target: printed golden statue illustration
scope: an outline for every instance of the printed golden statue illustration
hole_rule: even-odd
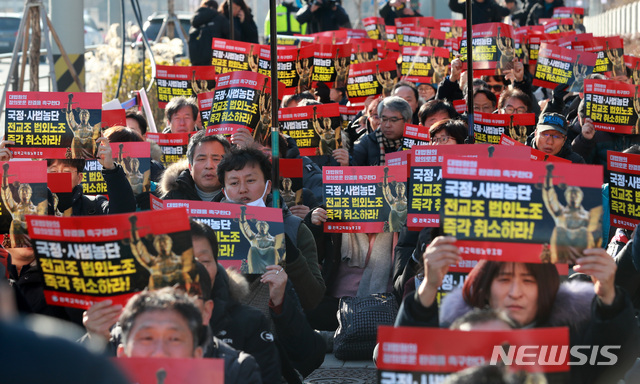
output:
[[[445,77],[448,69],[448,65],[445,61],[445,58],[441,57],[432,56],[430,60],[431,61],[431,65],[433,69],[432,83],[439,84]]]
[[[293,183],[291,178],[282,178],[282,189],[280,189],[280,194],[288,208],[293,206],[302,204],[303,199],[302,192],[303,192],[301,188],[296,191],[292,190]]]
[[[550,256],[550,262],[573,263],[581,256],[584,249],[589,248],[599,247],[601,242],[602,212],[602,205],[598,206],[588,211],[582,205],[584,194],[583,190],[579,187],[559,183],[558,187],[564,190],[564,198],[567,205],[562,205],[557,194],[553,179],[559,177],[553,175],[554,164],[550,163],[546,165],[547,172],[542,187],[542,196],[545,207],[554,220],[555,226],[551,235],[549,246]]]
[[[72,107],[74,94],[69,94],[67,107],[65,111],[66,115],[67,124],[74,136],[71,143],[70,150],[70,158],[79,159],[95,158],[97,150],[96,140],[102,135],[101,127],[101,122],[93,126],[89,125],[90,114],[87,109],[76,108],[80,122],[76,121]]]
[[[349,72],[350,64],[350,56],[340,57],[340,50],[338,47],[334,61],[334,65],[336,73],[336,79],[334,83],[334,88],[341,88],[346,87]]]
[[[525,143],[528,136],[527,131],[527,126],[517,125],[514,122],[514,117],[512,114],[510,117],[510,122],[508,128],[509,136],[513,139],[521,143]]]
[[[250,247],[247,258],[246,270],[242,270],[243,273],[254,274],[260,274],[266,272],[266,266],[280,263],[280,256],[283,252],[284,248],[284,236],[272,236],[269,232],[269,224],[265,221],[257,221],[254,219],[247,220],[246,210],[246,206],[240,206],[241,213],[239,219],[240,229],[245,238],[249,241]],[[252,230],[251,226],[249,221],[253,222],[256,230]]]
[[[505,70],[513,69],[513,61],[515,57],[515,49],[514,40],[510,37],[501,36],[501,27],[497,27],[497,34],[496,43],[497,47],[501,53],[501,55],[498,66],[498,72],[501,73]]]
[[[640,61],[636,61],[635,66],[631,72],[631,76],[633,84],[636,85],[640,85]]]
[[[406,223],[407,213],[407,207],[406,184],[403,182],[394,181],[390,183],[388,173],[390,168],[386,167],[384,169],[384,176],[382,186],[383,195],[385,200],[390,207],[390,211],[388,221],[384,227],[384,232],[399,232],[403,224]],[[392,185],[394,186],[395,196],[392,191]]]
[[[588,70],[589,69],[587,65],[580,63],[580,56],[578,53],[576,60],[573,65],[573,72],[574,80],[568,90],[570,92],[582,92],[584,84],[584,80],[586,79]]]
[[[21,183],[17,180],[10,184],[8,183],[9,176],[16,176],[9,174],[10,163],[3,164],[2,189],[2,200],[5,208],[11,213],[12,219],[9,230],[11,248],[20,247],[30,247],[31,245],[28,235],[26,217],[28,215],[45,215],[47,212],[47,199],[36,206],[32,201],[33,190],[30,184],[26,183]]]
[[[638,87],[636,87],[634,96],[633,103],[634,110],[637,116],[636,124],[632,130],[631,134],[640,134],[640,99],[638,91]]]
[[[177,284],[184,287],[187,292],[191,289],[192,280],[190,274],[195,267],[193,261],[194,257],[192,248],[188,249],[178,256],[173,250],[173,241],[169,235],[165,234],[155,235],[147,235],[147,240],[151,240],[155,251],[153,255],[147,248],[144,241],[140,237],[136,224],[138,218],[133,215],[129,219],[131,224],[130,243],[130,248],[136,260],[150,273],[148,289],[156,289]]]
[[[259,115],[259,120],[252,134],[254,141],[255,141],[264,146],[270,146],[269,140],[270,138],[270,129],[272,120],[271,101],[270,95],[266,92],[268,84],[268,79],[265,79],[263,86],[262,91],[258,91],[258,99],[259,103],[258,107]]]
[[[295,67],[299,78],[298,85],[297,93],[301,93],[310,90],[311,86],[312,76],[313,70],[313,66],[310,62],[309,58],[300,59],[300,53],[298,50],[298,54],[296,60]]]
[[[127,180],[128,180],[132,188],[134,195],[138,195],[146,191],[145,185],[149,185],[148,181],[149,177],[149,173],[142,174],[139,169],[140,163],[139,158],[132,158],[129,156],[124,157],[123,152],[124,144],[119,144],[119,151],[117,161],[123,168],[125,172]]]
[[[376,78],[378,82],[382,88],[382,96],[386,97],[390,96],[394,86],[397,82],[397,77],[392,79],[391,72],[387,71],[381,73],[378,65],[376,65]]]
[[[610,42],[606,41],[606,54],[608,58],[612,65],[612,77],[625,76],[627,75],[627,69],[626,65],[624,61],[624,55],[620,55],[619,50],[615,48],[611,49],[609,47],[609,43]]]
[[[317,106],[313,106],[313,112],[314,110],[312,125],[315,131],[320,138],[318,150],[318,155],[332,155],[333,150],[341,147],[341,129],[339,125],[335,130],[332,125],[332,119],[329,117],[319,118],[317,114]]]
[[[253,72],[258,72],[259,68],[259,56],[258,54],[254,54],[254,48],[255,44],[251,44],[250,49],[248,56],[248,63],[249,69]]]
[[[196,72],[194,69],[192,72],[191,84],[192,88],[194,94],[198,94],[208,92],[214,89],[214,87],[210,88],[209,90],[208,84],[208,80],[204,79],[197,80],[196,77]]]

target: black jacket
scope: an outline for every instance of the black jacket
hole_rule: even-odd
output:
[[[359,141],[355,143],[352,155],[350,158],[350,165],[355,166],[359,166],[380,165],[380,147],[376,138],[376,133],[375,131],[361,137]]]
[[[342,6],[338,5],[335,11],[330,6],[322,6],[314,12],[311,12],[311,4],[307,4],[297,12],[296,17],[297,21],[302,24],[307,22],[307,33],[309,34],[326,31],[337,30],[342,27],[351,28],[350,18]]]
[[[379,12],[380,16],[384,19],[386,25],[395,26],[395,18],[412,17],[421,17],[422,15],[418,12],[414,10],[414,15],[406,16],[403,12],[404,8],[398,9],[392,8],[388,1],[385,5],[380,8]]]
[[[472,25],[494,22],[502,22],[503,19],[510,14],[510,10],[505,7],[499,5],[493,0],[486,0],[481,3],[473,1],[472,6]],[[454,12],[461,13],[465,19],[466,17],[466,2],[461,3],[456,0],[449,0],[449,8]]]
[[[214,336],[205,346],[203,358],[218,358],[224,360],[224,384],[242,384],[246,383],[253,384],[258,384],[262,382],[258,365],[252,356],[246,353],[236,350]]]
[[[200,7],[191,19],[191,25],[190,34],[196,30],[202,28],[206,28],[213,38],[219,38],[228,39],[230,30],[229,21],[227,18],[214,9],[206,7]]]
[[[254,357],[260,368],[263,383],[278,383],[281,376],[279,357],[269,323],[263,314],[258,309],[238,303],[243,288],[238,286],[240,280],[236,278],[231,279],[224,268],[219,264],[212,291],[212,296],[214,303],[213,313],[209,324],[214,336],[236,349],[248,353]]]
[[[538,25],[541,18],[552,18],[554,9],[558,7],[564,7],[564,0],[555,0],[548,9],[545,5],[545,0],[539,0],[538,3],[533,5],[527,17],[526,25]]]

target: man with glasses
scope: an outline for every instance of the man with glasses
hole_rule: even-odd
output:
[[[479,88],[474,93],[474,112],[490,113],[494,112],[496,108],[497,100],[496,96],[489,90],[485,88]]]
[[[197,103],[194,98],[186,98],[182,96],[172,98],[166,106],[165,111],[167,121],[167,125],[163,131],[163,133],[189,133],[196,130],[196,123],[199,111]]]
[[[392,96],[384,99],[379,103],[377,110],[380,121],[379,128],[363,137],[355,144],[352,157],[349,160],[349,165],[367,166],[370,165],[385,165],[385,154],[397,151],[401,148],[405,124],[411,123],[413,114],[411,107],[407,101],[400,97],[396,96]],[[334,153],[340,150],[334,150]]]
[[[188,168],[184,161],[174,164],[165,170],[160,181],[161,199],[213,201],[214,197],[221,191],[222,186],[217,176],[217,167],[223,157],[230,149],[230,143],[221,135],[205,135],[205,131],[200,131],[191,137],[187,150]]]
[[[533,134],[528,137],[526,144],[549,155],[563,158],[569,160],[574,163],[584,163],[584,159],[578,154],[573,152],[567,141],[568,126],[565,118],[561,114],[555,113],[545,113],[540,116],[536,129]]]

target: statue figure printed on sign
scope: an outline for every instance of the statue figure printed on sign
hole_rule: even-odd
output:
[[[298,53],[295,65],[296,71],[299,77],[297,93],[301,93],[310,90],[313,70],[313,65],[310,65],[310,61],[308,57],[300,60],[300,54],[298,50]]]
[[[192,281],[191,277],[188,273],[194,268],[193,259],[193,252],[192,248],[184,252],[182,256],[177,255],[173,250],[173,242],[170,236],[166,234],[162,234],[154,236],[152,242],[156,254],[154,255],[149,252],[145,244],[139,236],[137,225],[137,217],[132,215],[129,219],[131,223],[130,246],[132,252],[135,258],[150,274],[148,286],[151,290],[173,285],[178,284],[184,287],[187,292],[190,290]]]
[[[290,178],[287,177],[282,179],[282,183],[281,196],[288,208],[293,206],[302,204],[302,189],[296,191],[292,190],[293,183]]]
[[[620,54],[619,50],[614,48],[612,49],[609,48],[609,43],[610,42],[606,41],[606,54],[608,58],[612,65],[612,77],[625,76],[626,78],[627,73],[627,69],[626,65],[624,61],[624,56]]]
[[[320,155],[332,155],[334,149],[340,148],[341,134],[340,126],[336,129],[333,128],[331,118],[326,116],[320,120],[317,114],[317,106],[313,107],[314,112],[312,126],[320,138],[318,153]]]
[[[510,117],[510,122],[508,128],[509,136],[513,139],[521,143],[525,143],[528,136],[527,133],[527,128],[528,127],[514,124],[514,117],[512,114]]]
[[[138,195],[144,192],[144,176],[139,170],[139,166],[140,164],[139,159],[128,156],[124,159],[123,152],[124,144],[119,144],[119,152],[118,156],[117,161],[123,168],[125,172],[127,178],[132,188],[134,195]]]
[[[580,56],[579,53],[573,65],[573,70],[574,80],[570,87],[568,91],[573,92],[583,92],[584,80],[586,79],[588,70],[588,66],[584,64],[580,63]]]
[[[501,53],[501,55],[498,67],[498,72],[501,74],[503,70],[508,70],[513,69],[513,61],[515,57],[515,47],[513,38],[501,36],[501,27],[497,27],[497,33],[496,44],[498,48]]]
[[[74,135],[70,148],[70,156],[74,159],[81,159],[94,158],[97,150],[96,140],[102,135],[101,127],[101,122],[93,126],[89,125],[90,114],[88,110],[84,109],[76,108],[80,119],[79,123],[75,120],[74,111],[72,108],[73,102],[73,94],[69,94],[67,107],[65,111],[67,123]]]
[[[432,78],[432,84],[438,84],[445,78],[447,71],[448,67],[445,62],[445,58],[441,57],[431,56],[431,65],[434,72]]]
[[[33,192],[32,187],[27,183],[22,183],[15,181],[11,186],[8,182],[10,164],[6,163],[3,166],[2,189],[2,200],[5,207],[11,214],[12,220],[9,229],[11,248],[22,247],[30,247],[31,245],[28,235],[26,217],[28,215],[43,215],[47,213],[46,207],[47,201],[37,206],[31,201]],[[13,192],[17,189],[17,199]]]
[[[399,232],[403,224],[406,224],[408,206],[406,192],[406,186],[404,182],[393,182],[395,185],[395,197],[392,191],[391,183],[389,183],[389,167],[384,167],[384,176],[382,186],[383,195],[390,208],[388,223],[385,227],[385,232]]]
[[[638,92],[638,87],[636,87],[633,102],[634,110],[637,116],[636,124],[632,130],[631,134],[640,134],[640,98]]]
[[[197,94],[208,92],[212,90],[208,88],[208,81],[205,79],[196,80],[196,72],[194,69],[192,72],[191,86],[194,93]]]
[[[545,207],[556,223],[550,239],[550,262],[575,263],[576,259],[582,256],[582,251],[587,248],[592,248],[600,246],[601,238],[601,225],[602,205],[587,211],[582,205],[584,193],[580,187],[570,186],[560,183],[559,187],[564,190],[565,206],[560,203],[553,181],[553,174],[554,164],[550,163],[546,165],[547,172],[542,188],[542,196]]]
[[[387,71],[381,73],[377,64],[376,66],[376,78],[378,82],[382,88],[382,96],[387,97],[391,95],[393,88],[397,82],[397,77],[392,79],[391,72]]]
[[[265,221],[259,221],[255,222],[256,233],[253,231],[246,216],[246,206],[242,206],[239,222],[240,229],[245,238],[249,241],[250,247],[247,258],[247,268],[246,273],[251,274],[260,274],[266,272],[266,266],[278,264],[279,260],[278,249],[280,249],[277,239],[269,233],[269,224]]]
[[[255,44],[251,44],[250,49],[248,56],[248,63],[249,69],[253,72],[258,72],[259,66],[259,55],[255,54],[254,53],[254,48]]]
[[[258,96],[259,104],[258,108],[259,112],[259,120],[253,133],[254,141],[264,146],[270,146],[269,140],[270,136],[270,130],[272,118],[271,113],[271,97],[266,91],[268,83],[268,79],[265,80],[262,91],[258,91],[259,97]]]
[[[350,57],[339,57],[340,53],[340,49],[337,49],[336,56],[334,60],[334,65],[336,73],[336,79],[334,83],[334,88],[339,88],[346,87],[349,72],[350,64]]]

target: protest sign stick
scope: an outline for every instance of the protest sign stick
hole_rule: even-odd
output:
[[[277,39],[270,39],[271,71],[271,110],[272,116],[271,137],[272,159],[272,181],[273,207],[277,209],[280,205],[280,193],[279,188],[275,188],[279,183],[279,140],[278,105],[278,84],[277,61]],[[270,0],[270,36],[277,36],[277,23],[276,4],[275,0]]]
[[[467,106],[468,130],[468,135],[466,142],[471,144],[474,143],[474,133],[473,129],[474,125],[473,102],[473,86],[469,87],[469,83],[473,84],[473,55],[472,32],[472,1],[466,1],[466,19],[467,51],[467,63],[471,63],[471,65],[467,65]],[[471,94],[469,94],[469,90],[471,90]]]

